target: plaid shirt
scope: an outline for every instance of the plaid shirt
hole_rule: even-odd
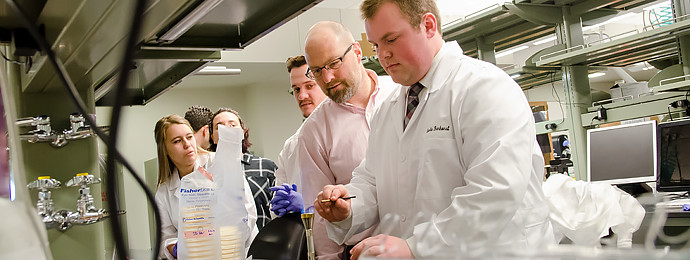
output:
[[[272,198],[272,191],[270,191],[270,187],[274,186],[275,178],[275,172],[277,168],[276,164],[271,160],[245,153],[242,161],[244,168],[245,177],[247,180],[252,192],[257,210],[258,219],[256,224],[259,230],[272,219],[269,210],[270,205],[269,203]]]

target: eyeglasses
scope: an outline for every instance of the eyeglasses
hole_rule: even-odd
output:
[[[342,66],[344,57],[352,48],[354,44],[353,42],[346,50],[343,54],[343,55],[335,59],[326,65],[321,67],[315,68],[314,69],[308,68],[307,72],[305,74],[307,77],[315,81],[317,77],[321,77],[324,69],[333,70],[333,71],[338,69]]]

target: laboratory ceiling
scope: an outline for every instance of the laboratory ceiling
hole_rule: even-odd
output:
[[[253,85],[282,84],[289,86],[289,77],[282,62],[264,62],[260,63],[256,62],[231,62],[227,63],[215,62],[212,66],[225,66],[228,68],[239,68],[242,72],[238,75],[216,75],[212,76],[208,75],[199,76],[193,75],[183,80],[176,88],[183,88],[208,89],[223,88],[244,87]],[[438,0],[437,2],[442,13],[442,19],[447,22],[454,20],[498,3],[507,2],[502,0],[465,0],[461,1],[453,0]],[[363,0],[325,0],[314,7],[314,9],[338,9],[357,10]],[[284,60],[286,57],[277,57],[273,60]],[[462,7],[457,6],[459,1],[462,5]]]
[[[241,69],[240,75],[193,75],[185,79],[175,88],[194,89],[208,89],[249,87],[258,85],[281,84],[285,84],[286,92],[289,87],[289,77],[284,63],[272,62],[215,62],[212,66],[225,66],[226,68]]]
[[[220,65],[230,68],[240,68],[243,72],[239,75],[211,76],[191,76],[184,80],[178,87],[183,88],[216,88],[243,87],[253,85],[283,84],[287,87],[289,84],[288,75],[282,62],[266,62],[262,63],[250,62],[249,63],[243,62],[221,63],[215,62],[213,66]],[[437,0],[444,24],[449,23],[454,20],[466,16],[497,4],[511,1],[495,0]],[[362,0],[325,0],[313,7],[315,13],[319,9],[340,9],[353,11],[358,9]],[[637,64],[625,68],[628,73],[634,78],[642,81],[649,80],[656,72],[656,70],[641,69],[643,65]],[[591,79],[592,87],[601,90],[607,90],[611,83],[619,79],[615,73],[605,73],[607,75]],[[619,21],[617,23],[623,23],[627,26],[631,26],[638,21],[637,17]],[[271,60],[283,60],[286,58],[281,56]],[[499,63],[503,62],[499,59]]]

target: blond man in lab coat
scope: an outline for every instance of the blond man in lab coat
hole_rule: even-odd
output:
[[[387,215],[397,215],[400,221],[386,224],[392,226],[390,236],[381,235],[365,239],[352,249],[353,260],[364,254],[398,258],[425,257],[457,253],[460,248],[475,254],[494,248],[527,250],[539,248],[554,243],[551,224],[548,220],[549,210],[541,190],[542,156],[536,141],[534,122],[527,100],[518,85],[494,65],[464,56],[457,42],[444,42],[441,35],[438,9],[434,0],[365,0],[361,7],[369,40],[375,47],[382,66],[401,87],[386,100],[372,120],[368,147],[364,161],[354,171],[350,185],[326,185],[314,202],[315,210],[329,222],[327,226],[330,238],[341,244],[354,234],[378,222]],[[435,217],[415,218],[419,212],[435,214]],[[339,198],[356,195],[357,199],[345,200]]]

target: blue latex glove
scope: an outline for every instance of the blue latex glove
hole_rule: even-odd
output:
[[[270,190],[275,192],[273,198],[270,203],[271,205],[271,209],[277,216],[282,217],[285,213],[294,212],[301,212],[303,208],[303,203],[302,194],[296,191],[296,185],[283,184],[282,186],[271,187]]]
[[[177,258],[177,244],[175,244],[172,251],[172,255],[176,258]]]

